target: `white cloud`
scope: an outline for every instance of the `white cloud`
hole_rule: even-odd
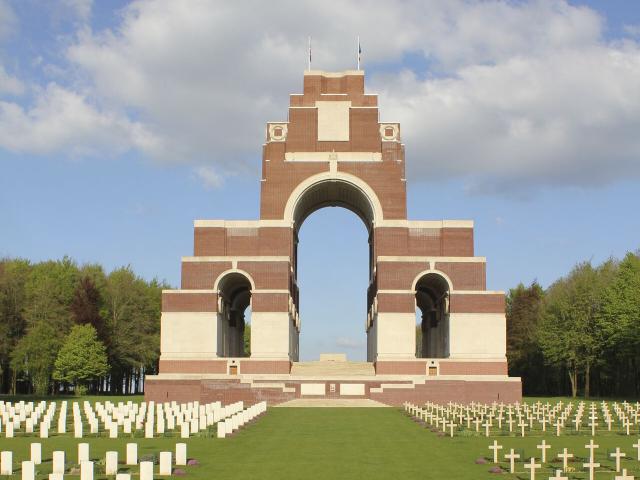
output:
[[[211,166],[201,166],[193,169],[195,177],[208,189],[212,189],[219,188],[223,183],[223,177]]]
[[[4,68],[2,64],[0,64],[0,95],[6,94],[15,95],[21,95],[24,91],[24,86],[20,80],[8,74]]]
[[[68,132],[53,137],[48,148],[91,149],[92,140],[99,143],[111,132],[123,132],[114,144],[122,149],[133,148],[160,160],[213,166],[194,173],[212,187],[220,181],[218,171],[234,172],[258,161],[266,121],[285,119],[289,93],[300,91],[306,60],[306,36],[312,33],[314,68],[340,70],[354,68],[355,34],[361,35],[365,65],[385,66],[368,78],[369,90],[381,92],[382,120],[401,121],[410,178],[466,177],[472,189],[491,192],[558,184],[594,185],[639,175],[637,130],[640,123],[640,75],[638,42],[630,39],[613,43],[602,40],[603,19],[589,8],[573,6],[562,0],[536,0],[521,2],[444,0],[395,2],[345,2],[339,10],[330,2],[303,1],[278,3],[151,0],[138,0],[123,9],[118,27],[96,33],[83,27],[66,55],[78,77],[66,93],[81,98],[91,115],[82,138]],[[430,69],[427,76],[397,69],[406,53],[424,56]],[[47,117],[56,124],[67,119]]]
[[[492,65],[466,67],[458,70],[456,78],[420,80],[408,71],[391,81],[378,79],[378,84],[387,101],[386,114],[403,120],[403,133],[410,161],[408,166],[410,174],[422,178],[439,178],[443,176],[470,177],[473,189],[489,191],[518,189],[532,184],[597,185],[623,178],[640,177],[640,136],[635,133],[640,131],[640,50],[636,44],[617,49],[604,46],[548,52],[545,56],[520,56]]]
[[[57,151],[65,151],[72,156],[94,155],[98,154],[111,155],[123,152],[132,147],[151,154],[160,149],[159,141],[148,132],[144,126],[116,113],[98,109],[90,104],[84,95],[66,89],[56,84],[51,84],[36,95],[37,102],[27,110],[16,103],[0,101],[0,145],[11,151],[46,154]]]

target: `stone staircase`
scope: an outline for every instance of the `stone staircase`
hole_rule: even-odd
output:
[[[373,364],[368,362],[332,361],[311,361],[307,362],[293,362],[290,375],[304,377],[324,377],[328,378],[335,377],[348,377],[375,376],[375,370]]]

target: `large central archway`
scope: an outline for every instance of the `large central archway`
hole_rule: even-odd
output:
[[[372,287],[374,269],[374,260],[373,229],[380,214],[379,202],[373,191],[365,184],[353,177],[346,175],[333,175],[329,177],[323,175],[318,178],[312,178],[293,193],[288,204],[289,213],[291,217],[293,237],[293,273],[296,280],[294,299],[298,312],[300,303],[300,293],[298,287],[298,255],[301,227],[312,214],[327,207],[341,207],[354,213],[363,223],[367,232],[367,240],[369,249],[368,260],[368,278],[367,293]],[[364,300],[367,309],[362,311],[361,315],[364,320],[371,305],[367,300],[368,295],[365,291]],[[367,341],[367,349],[368,351],[372,342]],[[367,351],[367,359],[371,358],[371,352]]]

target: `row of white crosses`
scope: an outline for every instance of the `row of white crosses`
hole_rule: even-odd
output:
[[[445,432],[448,428],[451,436],[455,430],[465,429],[483,433],[488,437],[494,434],[518,434],[525,437],[527,431],[531,433],[538,429],[542,432],[552,432],[559,436],[568,429],[572,429],[573,433],[580,432],[587,412],[589,431],[582,429],[595,437],[599,427],[606,427],[607,431],[617,430],[629,436],[639,431],[640,425],[640,403],[631,404],[626,402],[612,404],[613,414],[607,402],[590,403],[587,410],[587,404],[583,401],[577,403],[560,401],[555,404],[538,402],[531,404],[507,404],[501,403],[483,404],[477,403],[465,404],[451,403],[444,405],[429,402],[421,406],[408,403],[404,404],[405,410],[410,414],[440,428]]]
[[[179,431],[181,438],[186,438],[233,417],[245,411],[243,401],[224,406],[219,402],[203,404],[192,402],[180,404],[176,402],[157,403],[149,402],[134,403],[130,401],[126,403],[98,402],[92,404],[85,400],[82,405],[73,401],[71,411],[72,430],[74,438],[82,438],[88,433],[95,435],[104,430],[112,438],[118,438],[119,432],[130,435],[135,431],[144,431],[145,438],[152,438],[156,435],[162,435],[168,431]],[[25,434],[33,434],[36,425],[41,438],[48,438],[57,409],[57,402],[20,402],[15,404],[0,401],[0,432],[4,431],[6,438],[12,438],[19,429]],[[64,400],[60,405],[57,424],[57,434],[67,434],[67,421],[68,403]],[[252,418],[266,411],[266,402],[260,402],[257,415],[255,405],[247,415]],[[244,419],[241,424],[248,423]]]
[[[175,463],[173,453],[169,451],[160,452],[158,474],[162,476],[171,476],[173,466],[187,465],[187,445],[183,443],[177,443],[175,449]],[[154,472],[153,462],[138,462],[138,447],[136,443],[128,443],[126,447],[126,465],[131,466],[139,465],[140,471],[140,480],[152,480]],[[42,464],[41,443],[31,443],[30,459],[22,462],[21,467],[21,480],[35,480],[35,466]],[[89,443],[79,443],[78,448],[78,454],[77,458],[80,469],[81,480],[93,480],[94,474],[94,462],[90,460]],[[117,480],[130,480],[130,474],[124,474],[118,473],[118,451],[108,451],[105,455],[105,475],[110,476],[115,476]],[[51,473],[49,475],[49,480],[63,480],[65,472],[65,451],[54,451]],[[9,451],[2,451],[0,455],[0,475],[13,475],[13,454]]]
[[[541,451],[540,456],[541,463],[536,463],[536,457],[531,457],[528,463],[524,463],[524,468],[530,471],[530,480],[535,480],[536,470],[541,469],[543,464],[547,463],[547,450],[552,447],[543,439],[536,448]],[[595,462],[595,452],[599,447],[592,438],[585,448],[589,450],[589,462],[583,464],[583,468],[587,469],[589,474],[589,480],[594,480],[595,476],[595,469],[601,467],[600,463]],[[620,451],[620,447],[616,447],[615,451],[608,455],[615,460],[615,470],[618,475],[614,476],[615,480],[632,480],[635,478],[628,474],[626,469],[621,469],[621,459],[626,457],[626,454]],[[564,472],[568,472],[568,463],[569,459],[574,457],[573,453],[569,453],[566,447],[561,452],[557,454],[557,458],[562,460],[563,466],[562,470],[556,470],[555,476],[548,478],[551,480],[567,480],[568,477],[560,475]],[[520,454],[516,453],[512,447],[508,454],[504,455],[505,460],[509,461],[511,474],[515,473],[515,461],[520,458]],[[499,450],[504,449],[495,439],[492,444],[488,447],[493,453],[493,463],[499,463]],[[640,462],[640,439],[633,446],[637,452],[637,461]]]

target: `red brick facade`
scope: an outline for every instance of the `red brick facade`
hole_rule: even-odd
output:
[[[251,285],[250,299],[252,312],[297,314],[299,298],[297,283],[297,232],[307,215],[326,205],[339,205],[351,209],[362,217],[370,232],[372,281],[367,296],[369,317],[374,319],[377,313],[416,314],[416,283],[423,273],[440,276],[447,287],[449,313],[504,314],[504,294],[486,291],[486,266],[484,258],[474,257],[474,230],[471,221],[440,221],[424,222],[407,220],[406,183],[404,153],[399,123],[380,123],[377,96],[365,93],[363,72],[347,72],[342,75],[307,72],[304,77],[303,93],[290,96],[288,121],[268,123],[263,153],[259,221],[198,221],[194,228],[194,256],[183,259],[181,289],[163,293],[162,312],[218,312],[217,286],[226,271],[246,275]],[[147,396],[152,399],[193,397],[205,401],[216,399],[267,399],[276,402],[292,397],[281,390],[269,388],[250,388],[233,380],[200,381],[173,383],[156,379],[147,385]],[[518,397],[516,383],[496,384],[495,390],[484,392],[487,382],[446,382],[442,380],[417,387],[410,392],[393,391],[376,393],[376,385],[367,383],[367,396],[395,404],[416,395],[424,399],[452,398],[495,399],[494,393],[501,392],[505,399]],[[160,374],[227,374],[227,360],[180,360],[165,357],[160,363]],[[506,375],[506,362],[451,362],[440,362],[439,375]],[[349,112],[334,123],[347,126],[348,140],[326,140],[320,133],[328,128],[321,120],[320,109],[331,103],[343,108],[347,101]],[[413,361],[381,361],[375,363],[376,375],[428,375],[427,360],[417,359]],[[239,360],[239,374],[288,374],[291,366],[287,360],[265,360],[261,359]],[[299,397],[299,383],[292,386]],[[221,306],[226,297],[221,293]]]

